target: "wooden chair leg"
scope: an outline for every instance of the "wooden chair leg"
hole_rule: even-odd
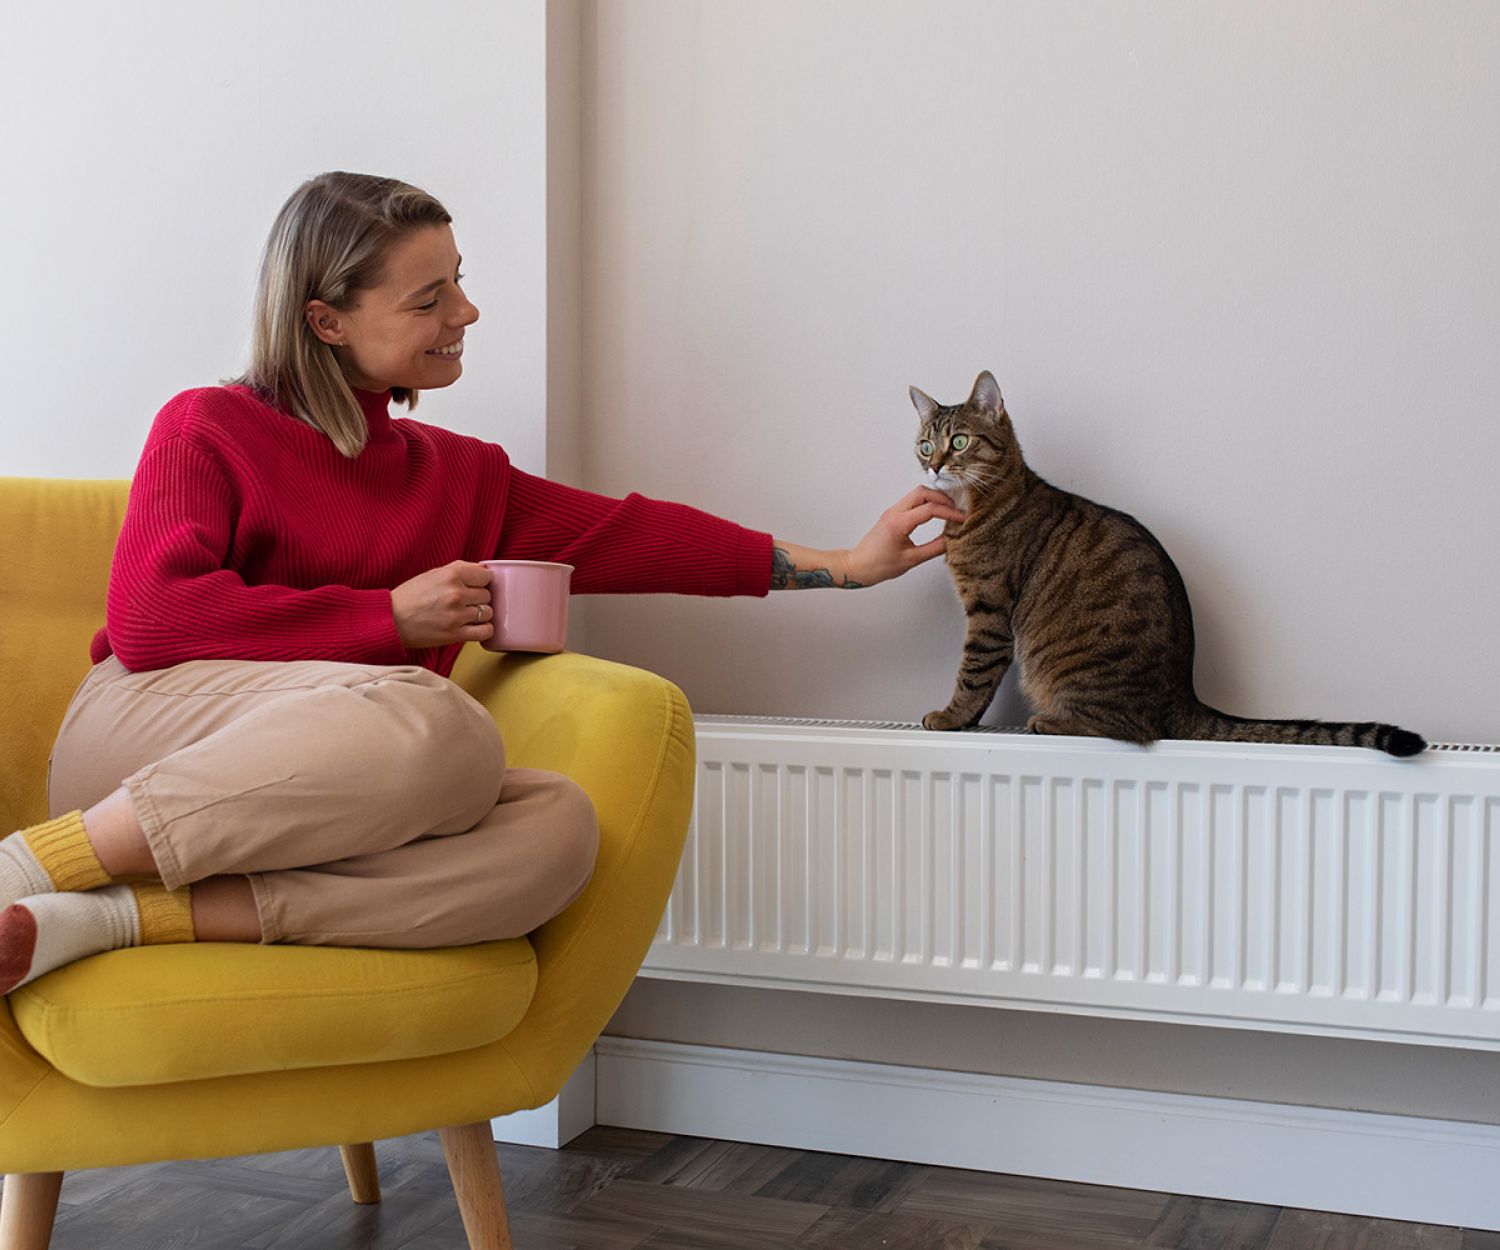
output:
[[[453,1186],[471,1250],[514,1250],[510,1235],[502,1183],[490,1122],[481,1122],[442,1129],[440,1135]]]
[[[360,1204],[370,1204],[379,1203],[381,1199],[377,1161],[372,1143],[367,1142],[339,1147],[353,1202]]]
[[[0,1250],[48,1250],[64,1174],[60,1172],[10,1174],[5,1177],[3,1197],[0,1201]]]

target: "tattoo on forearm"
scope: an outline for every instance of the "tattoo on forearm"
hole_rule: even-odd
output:
[[[774,547],[771,589],[802,588],[861,588],[862,584],[847,577],[841,582],[836,582],[831,571],[826,568],[811,570],[799,570],[787,551],[779,547]]]
[[[802,584],[797,581],[798,571],[789,554],[781,547],[773,547],[773,564],[771,584],[772,589],[784,589]]]

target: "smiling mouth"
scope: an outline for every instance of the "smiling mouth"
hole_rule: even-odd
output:
[[[450,359],[460,357],[463,351],[463,340],[459,340],[444,347],[429,350],[424,354]]]

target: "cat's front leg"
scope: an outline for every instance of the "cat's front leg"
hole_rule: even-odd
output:
[[[977,723],[993,699],[1014,658],[1014,639],[999,613],[974,612],[969,615],[963,655],[953,695],[947,707],[928,713],[921,722],[925,729],[942,731],[966,728]]]

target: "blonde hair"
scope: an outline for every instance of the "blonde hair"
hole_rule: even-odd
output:
[[[388,247],[417,227],[451,223],[451,216],[436,199],[420,189],[394,179],[335,171],[319,175],[300,185],[280,210],[267,240],[258,276],[249,367],[242,376],[227,382],[253,388],[272,403],[326,434],[346,458],[358,457],[369,437],[366,421],[332,346],[315,336],[304,315],[307,301],[320,300],[341,311],[354,307],[359,293],[382,283]],[[418,391],[395,387],[391,397],[411,409],[417,405]]]

